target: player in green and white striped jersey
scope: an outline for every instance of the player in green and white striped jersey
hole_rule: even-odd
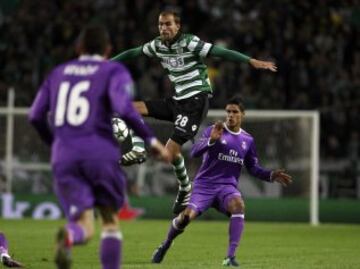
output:
[[[180,32],[181,24],[179,15],[173,11],[162,11],[159,16],[159,36],[145,44],[141,46],[127,50],[115,56],[111,60],[126,61],[143,55],[159,59],[175,89],[175,95],[171,98],[156,100],[134,102],[136,109],[144,116],[150,116],[162,120],[174,122],[174,132],[165,146],[172,153],[174,170],[180,185],[178,194],[173,209],[175,214],[180,213],[187,205],[190,196],[191,186],[184,164],[184,159],[181,153],[181,146],[195,136],[202,121],[206,117],[208,109],[208,97],[212,92],[206,66],[202,60],[207,57],[217,57],[227,60],[247,63],[258,69],[266,69],[275,72],[277,67],[271,62],[257,60],[236,51],[223,48],[201,40],[195,35]],[[122,157],[122,165],[129,165],[143,162],[145,158],[145,152],[142,141],[137,137],[133,136],[133,149]]]

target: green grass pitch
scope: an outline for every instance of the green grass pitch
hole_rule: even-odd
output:
[[[241,244],[237,252],[237,257],[241,264],[241,268],[291,269],[302,268],[313,268],[340,269],[360,268],[360,225],[333,225],[325,224],[318,227],[311,227],[307,224],[285,223],[266,223],[248,222],[246,224]],[[209,269],[222,268],[221,263],[226,253],[228,223],[224,221],[196,221],[191,224],[185,233],[179,236],[165,258],[162,264],[150,264],[150,258],[154,250],[164,238],[168,229],[169,221],[138,220],[133,222],[121,222],[124,238],[123,269],[131,268],[148,269],[152,268],[165,269]],[[4,231],[8,237],[11,254],[25,264],[27,268],[40,269],[54,268],[52,263],[54,234],[63,221],[7,220],[0,220],[0,230]],[[96,269],[100,268],[98,257],[98,246],[99,242],[98,235],[87,246],[75,248],[74,253],[74,269]]]

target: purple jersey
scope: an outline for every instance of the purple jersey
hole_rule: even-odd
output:
[[[42,85],[31,108],[29,119],[39,132],[41,136],[48,144],[52,144],[52,163],[67,161],[88,160],[120,160],[119,146],[112,134],[111,118],[114,114],[120,117],[140,136],[148,143],[154,137],[148,127],[142,122],[141,118],[132,105],[129,91],[133,85],[132,79],[126,68],[121,64],[105,60],[99,56],[83,56],[78,59],[70,61],[55,68]]]
[[[211,145],[209,144],[211,131],[213,126],[206,128],[202,136],[193,146],[191,154],[194,158],[203,155],[203,162],[195,178],[196,183],[203,185],[225,184],[230,184],[237,186],[239,176],[240,176],[243,165],[245,165],[251,175],[252,175],[266,181],[270,181],[271,171],[263,168],[259,165],[254,141],[253,137],[242,129],[237,133],[230,131],[224,123],[224,130],[221,138]]]

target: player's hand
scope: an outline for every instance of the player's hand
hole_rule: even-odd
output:
[[[292,183],[292,177],[286,173],[285,174],[285,170],[281,169],[276,169],[278,170],[274,170],[271,175],[271,180],[275,182],[275,181],[279,183],[283,186],[287,186]]]
[[[251,66],[252,66],[257,69],[265,69],[269,70],[273,72],[277,72],[277,65],[276,67],[275,63],[269,61],[265,61],[257,60],[252,58],[249,62]]]
[[[151,145],[151,150],[156,157],[165,162],[170,163],[172,160],[171,154],[159,140],[155,138],[155,139],[152,140]]]
[[[221,138],[223,131],[224,126],[222,121],[217,121],[214,125],[214,126],[211,131],[210,136],[210,144],[214,143],[216,141]]]

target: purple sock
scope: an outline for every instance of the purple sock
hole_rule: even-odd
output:
[[[172,222],[169,229],[166,241],[163,243],[169,247],[174,239],[180,234],[184,232],[184,230],[178,228],[177,225],[177,220],[175,217]]]
[[[5,235],[2,233],[0,233],[0,255],[6,253],[7,255],[8,251],[8,245]]]
[[[85,233],[83,228],[79,225],[73,222],[71,222],[66,225],[66,228],[70,235],[70,239],[73,245],[76,245],[81,244],[85,242]]]
[[[102,238],[100,246],[100,257],[103,269],[119,269],[121,264],[122,244],[122,236],[121,232],[117,231],[103,231],[101,237]]]
[[[229,245],[227,255],[227,257],[231,257],[235,256],[235,253],[240,241],[242,232],[244,227],[244,214],[233,214],[230,219],[229,228]]]

